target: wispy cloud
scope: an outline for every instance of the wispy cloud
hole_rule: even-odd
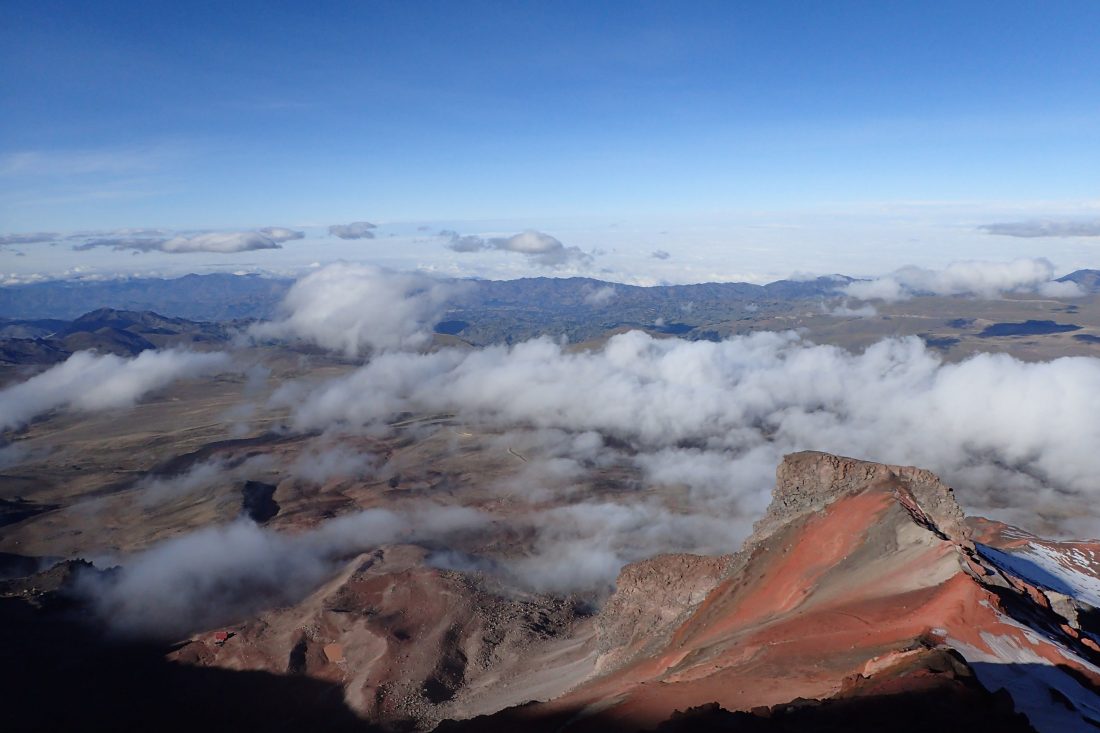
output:
[[[990,234],[1025,238],[1064,237],[1100,237],[1100,219],[1082,220],[1049,220],[1049,219],[994,223],[978,227]]]
[[[9,152],[0,156],[0,177],[65,177],[101,174],[127,174],[158,169],[170,160],[182,156],[182,147],[175,145],[159,144],[118,148],[58,151],[52,150],[29,150]]]
[[[219,352],[200,353],[176,350],[146,351],[129,360],[112,354],[100,355],[90,351],[78,351],[65,361],[25,381],[0,390],[0,430],[15,428],[50,410],[65,409],[86,412],[129,407],[150,391],[160,388],[178,379],[204,375],[225,371],[230,365],[229,355]]]
[[[253,231],[227,232],[208,232],[188,235],[164,236],[108,236],[91,239],[73,247],[76,251],[85,251],[101,247],[108,247],[115,250],[132,250],[140,252],[157,251],[176,254],[200,252],[213,253],[230,253],[268,249],[280,249],[283,242],[304,238],[303,232],[280,227],[267,227]]]
[[[61,237],[56,233],[39,232],[37,233],[31,233],[0,235],[0,247],[12,245],[16,245],[47,242],[55,241]]]

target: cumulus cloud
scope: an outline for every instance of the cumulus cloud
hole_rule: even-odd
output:
[[[406,512],[373,509],[338,518],[309,531],[293,535],[265,529],[243,519],[227,525],[210,527],[161,543],[136,556],[124,559],[119,573],[107,576],[84,576],[82,589],[104,620],[126,635],[177,638],[189,632],[238,620],[269,606],[297,601],[338,569],[340,563],[359,553],[387,543],[439,540],[483,526],[487,517],[471,509],[433,506]]]
[[[1055,237],[1095,237],[1100,236],[1100,220],[1038,220],[996,223],[985,225],[978,227],[990,234],[1026,238]]]
[[[651,253],[651,257],[661,260],[667,260],[672,256],[669,252],[662,250],[656,250]]]
[[[557,239],[547,234],[532,230],[528,230],[510,237],[484,238],[472,235],[463,236],[454,231],[444,230],[439,235],[449,238],[446,247],[457,252],[474,252],[484,250],[498,250],[518,253],[539,264],[551,267],[559,267],[569,264],[589,264],[593,257],[574,246],[567,247]]]
[[[360,239],[372,239],[376,236],[372,230],[378,228],[374,224],[364,221],[359,221],[346,224],[335,225],[329,226],[328,231],[330,235],[343,239],[349,240]]]
[[[920,294],[945,295],[970,295],[989,298],[1008,292],[1035,292],[1052,297],[1072,297],[1082,295],[1082,291],[1073,283],[1058,283],[1054,281],[1054,265],[1047,260],[1022,258],[1007,262],[962,261],[952,263],[941,271],[909,266],[877,279],[853,281],[843,288],[843,293],[864,300],[878,299],[888,302],[904,300]]]
[[[281,243],[304,238],[304,232],[278,227],[268,227],[253,231],[233,232],[211,232],[167,237],[161,236],[110,236],[91,239],[72,248],[78,251],[85,251],[101,247],[108,247],[117,251],[130,250],[141,252],[156,251],[175,254],[200,252],[215,253],[228,253],[281,248]]]
[[[0,429],[9,429],[21,426],[37,416],[55,409],[66,409],[84,412],[130,407],[146,394],[179,379],[201,376],[227,370],[231,357],[221,352],[202,353],[179,350],[149,351],[129,359],[110,354],[101,355],[90,351],[76,352],[65,361],[25,381],[0,390]]]
[[[370,351],[404,348],[419,348],[430,340],[432,327],[441,317],[445,303],[459,291],[459,286],[414,273],[393,273],[371,265],[336,263],[322,268],[302,278],[293,285],[282,303],[282,319],[256,325],[249,331],[256,338],[286,338],[309,342],[352,358]]]

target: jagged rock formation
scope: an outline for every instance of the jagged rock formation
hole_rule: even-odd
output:
[[[215,632],[201,634],[170,655],[176,661],[197,666],[273,671],[308,676],[342,685],[347,705],[368,720],[384,722],[396,728],[427,727],[446,717],[467,717],[526,702],[533,697],[555,697],[591,673],[591,624],[570,601],[548,597],[510,598],[484,590],[474,577],[424,566],[425,549],[399,544],[362,555],[349,562],[342,573],[292,608],[272,610],[251,621],[218,631],[232,635],[224,639]]]
[[[466,723],[463,729],[616,730],[668,729],[793,730],[830,729],[842,719],[847,730],[872,730],[884,723],[883,710],[894,706],[892,729],[972,729],[975,711],[991,726],[1012,730],[1062,731],[1088,729],[1100,722],[1099,673],[1095,631],[1079,623],[1091,610],[1084,594],[1064,582],[1059,589],[1048,572],[1047,587],[1021,570],[1025,560],[976,543],[950,489],[927,471],[807,452],[788,456],[779,469],[773,502],[742,551],[730,558],[712,588],[699,597],[710,581],[714,559],[655,558],[623,570],[617,592],[600,617],[601,651],[596,674],[560,698]],[[635,635],[625,632],[649,602],[669,601],[656,618],[672,619],[672,623],[651,623]],[[665,591],[669,577],[694,578],[678,597]]]

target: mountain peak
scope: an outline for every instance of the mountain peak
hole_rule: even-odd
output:
[[[814,451],[805,451],[787,455],[777,468],[776,483],[771,503],[764,517],[756,524],[753,537],[748,544],[752,545],[781,526],[810,514],[820,512],[836,500],[868,491],[890,492],[918,523],[942,537],[956,543],[970,544],[970,531],[965,522],[965,515],[955,499],[953,491],[932,472],[914,467],[878,463]]]

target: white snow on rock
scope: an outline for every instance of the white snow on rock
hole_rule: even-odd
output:
[[[1100,579],[1094,574],[1097,563],[1096,552],[1090,548],[1068,545],[1061,549],[1030,541],[1024,548],[1010,552],[1000,551],[984,545],[978,545],[981,554],[1002,569],[1034,585],[1068,595],[1083,603],[1095,608],[1100,608]]]

